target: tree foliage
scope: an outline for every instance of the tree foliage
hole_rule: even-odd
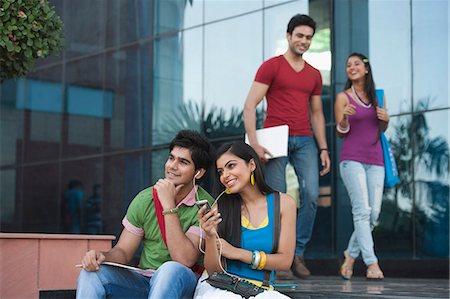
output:
[[[49,4],[47,0],[2,0],[0,3],[0,80],[18,77],[24,75],[31,70],[36,59],[59,54],[62,48],[61,43],[63,36],[62,32],[63,28],[63,24],[60,18]]]

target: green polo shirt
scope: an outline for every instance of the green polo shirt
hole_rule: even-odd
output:
[[[158,269],[163,263],[171,260],[169,252],[162,238],[158,223],[154,206],[154,202],[152,192],[152,186],[143,190],[134,198],[129,207],[123,222],[124,227],[130,232],[143,237],[143,248],[140,259],[139,267],[143,269]],[[197,217],[198,209],[195,203],[196,199],[195,194],[195,188],[178,204],[178,215],[181,225],[183,231],[200,235],[200,230]],[[200,187],[198,189],[198,200],[206,199],[212,204],[214,200],[205,190]],[[197,262],[202,265],[203,263],[203,256],[200,256]]]

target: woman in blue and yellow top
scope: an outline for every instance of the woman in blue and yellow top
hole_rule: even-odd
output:
[[[266,269],[271,271],[270,283],[274,282],[274,270],[289,270],[293,260],[295,247],[295,237],[296,205],[293,199],[288,195],[280,193],[280,230],[278,248],[275,253],[271,253],[273,245],[273,225],[274,191],[265,183],[260,160],[254,150],[243,142],[239,141],[223,145],[218,151],[216,165],[219,183],[219,193],[223,194],[211,211],[204,215],[205,207],[199,210],[198,216],[202,229],[206,232],[204,265],[208,273],[221,272],[225,269],[229,273],[246,279],[261,286]],[[231,298],[240,296],[211,286],[200,278],[194,298]],[[263,292],[255,298],[265,297],[269,298],[289,298],[269,287]]]

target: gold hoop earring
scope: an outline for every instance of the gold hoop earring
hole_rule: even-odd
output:
[[[252,171],[250,178],[250,182],[253,187],[255,185],[255,181],[254,174]]]
[[[231,190],[228,188],[226,188],[225,191],[226,194],[231,194]]]

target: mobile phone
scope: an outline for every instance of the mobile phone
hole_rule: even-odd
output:
[[[211,206],[207,200],[199,200],[201,201],[196,201],[196,204],[199,209],[200,209],[205,205],[206,205],[206,209],[204,213],[205,214],[207,213],[212,209]]]

